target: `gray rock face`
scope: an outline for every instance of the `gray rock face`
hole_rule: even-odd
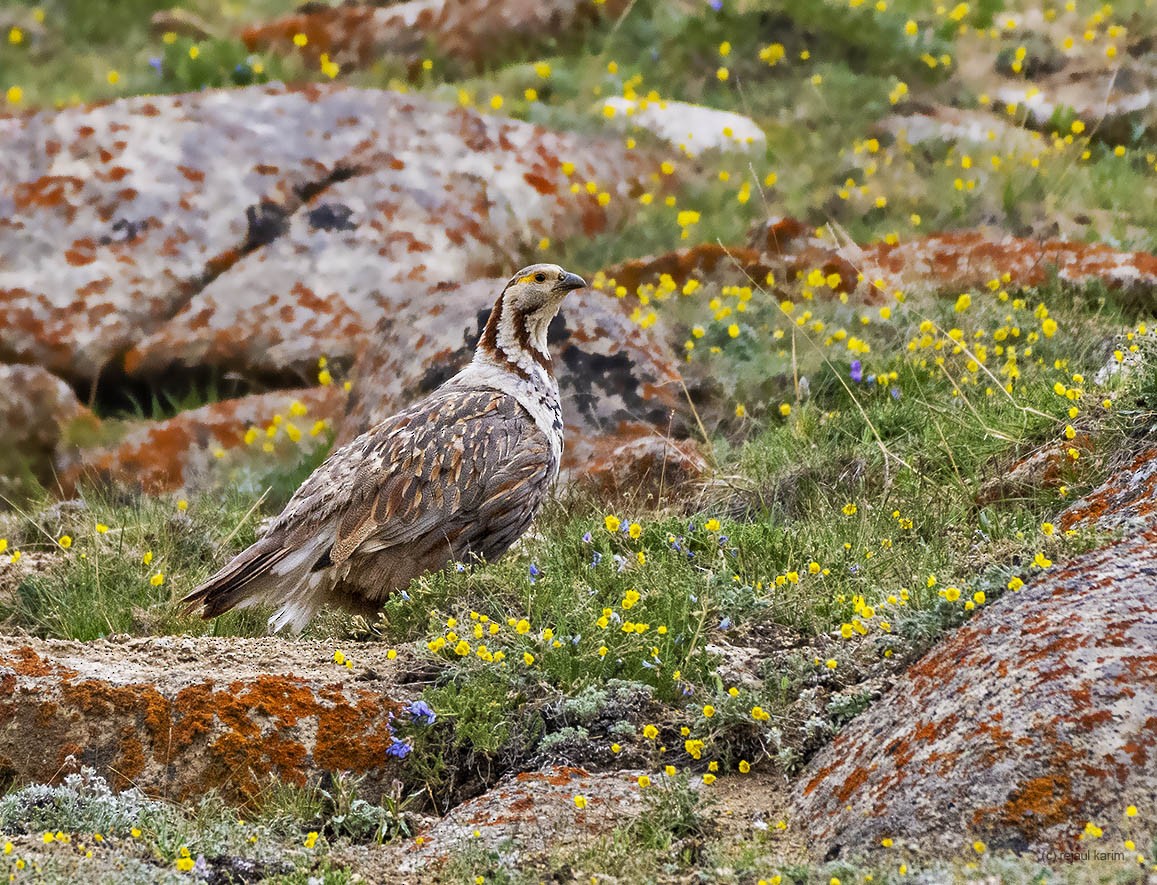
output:
[[[998,600],[910,668],[886,697],[857,719],[811,762],[795,791],[795,810],[812,833],[817,855],[858,854],[879,846],[882,838],[925,850],[954,854],[978,838],[995,847],[1023,850],[1116,849],[1126,837],[1141,845],[1157,819],[1157,558],[1157,530],[1151,517],[1128,538],[1048,571],[1019,591]],[[1140,460],[1072,510],[1068,525],[1080,515],[1089,520],[1114,501],[1135,517],[1138,494],[1122,495],[1124,487],[1149,490],[1152,471]],[[1141,812],[1134,818],[1123,814],[1131,804]]]
[[[181,96],[141,97],[100,106],[0,120],[0,139],[8,146],[0,160],[0,301],[9,320],[0,336],[0,359],[37,363],[71,379],[94,379],[106,371],[151,377],[178,366],[303,379],[320,354],[351,359],[368,331],[403,298],[423,298],[435,283],[504,272],[527,255],[540,238],[590,234],[602,228],[611,216],[587,192],[572,194],[561,165],[572,162],[575,181],[598,181],[601,190],[622,195],[643,164],[623,149],[389,92],[340,88],[270,86]]]

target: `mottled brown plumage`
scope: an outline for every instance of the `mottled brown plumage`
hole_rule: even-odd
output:
[[[417,576],[455,561],[498,558],[528,528],[557,475],[563,442],[558,390],[546,344],[546,330],[566,294],[586,282],[554,265],[542,264],[520,270],[500,293],[470,365],[431,395],[380,423],[334,453],[304,482],[266,534],[183,600],[210,618],[236,607],[268,602],[279,607],[269,624],[274,631],[287,625],[300,632],[323,603],[335,603],[364,614],[375,611],[390,593],[404,587]]]

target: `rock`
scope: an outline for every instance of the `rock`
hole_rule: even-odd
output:
[[[0,119],[0,137],[9,147],[0,158],[0,305],[9,321],[0,335],[0,359],[40,364],[76,383],[124,373],[163,386],[169,374],[197,366],[294,388],[313,375],[318,355],[350,361],[367,333],[399,294],[423,292],[439,281],[503,273],[526,258],[542,236],[591,235],[605,228],[621,200],[605,211],[591,194],[572,195],[562,162],[574,162],[574,179],[623,197],[647,162],[625,149],[395,93],[328,86],[269,86],[178,96],[141,97],[90,107]]]
[[[679,101],[668,100],[633,99],[612,95],[599,106],[599,113],[621,128],[629,127],[648,132],[657,138],[679,148],[689,156],[693,157],[710,150],[762,154],[766,147],[766,135],[752,119],[743,115]]]
[[[0,477],[10,478],[31,475],[45,482],[50,481],[52,459],[62,439],[79,424],[94,425],[96,420],[87,409],[80,404],[74,392],[67,384],[44,369],[28,365],[0,365]]]
[[[379,677],[366,681],[333,662],[333,646],[322,642],[174,637],[85,643],[4,637],[0,641],[0,775],[6,781],[55,783],[74,766],[88,765],[118,790],[132,785],[180,803],[216,790],[229,803],[255,799],[273,780],[301,785],[338,770],[366,776],[360,791],[371,800],[388,789],[400,769],[386,752],[391,743],[389,716],[400,709],[394,688]],[[359,645],[358,665],[376,673],[393,673],[400,662],[387,660],[385,647]]]
[[[893,244],[880,242],[859,246],[837,230],[843,242],[835,245],[830,238],[816,238],[811,229],[792,218],[774,218],[755,228],[750,244],[762,253],[758,259],[736,250],[751,277],[767,266],[776,272],[776,280],[789,286],[797,274],[819,268],[826,274],[839,273],[842,281],[835,291],[853,292],[868,304],[889,297],[893,289],[955,296],[963,291],[983,287],[996,278],[1006,287],[1032,287],[1044,284],[1052,278],[1077,286],[1096,281],[1140,301],[1151,297],[1157,286],[1157,256],[1149,253],[1116,251],[1111,246],[1054,239],[1040,240],[1014,237],[995,230],[978,230],[921,237]]]
[[[612,829],[639,815],[645,806],[636,778],[645,772],[633,770],[592,773],[578,767],[552,766],[540,771],[519,773],[505,778],[483,795],[460,804],[409,847],[399,872],[412,873],[442,862],[463,844],[476,841],[484,850],[497,851],[504,865],[517,868],[521,856],[537,854],[566,842],[581,842],[609,834]],[[574,796],[587,798],[586,808],[577,808]]]
[[[152,15],[150,21],[150,30],[154,36],[160,36],[166,33],[173,33],[199,41],[213,38],[218,36],[213,28],[199,16],[191,11],[175,7],[167,10],[159,10]]]
[[[221,485],[229,476],[234,487],[246,485],[245,471],[278,466],[288,470],[330,445],[335,421],[345,409],[346,393],[333,385],[228,399],[181,413],[164,421],[132,421],[114,431],[119,433],[117,440],[66,450],[56,459],[60,469],[60,483],[65,493],[73,493],[82,482],[114,482],[120,486],[156,493],[201,486],[214,481]]]
[[[997,145],[1008,151],[1028,150],[1035,144],[1042,143],[1043,135],[1011,124],[986,111],[961,109],[945,105],[913,108],[911,113],[895,114],[877,121],[872,128],[874,134],[887,135],[913,146],[931,141],[989,146]]]
[[[515,46],[523,54],[529,46],[549,43],[565,33],[567,41],[585,25],[604,17],[615,18],[627,6],[626,0],[613,0],[599,5],[579,0],[414,0],[385,4],[348,3],[332,7],[312,3],[304,10],[243,30],[242,38],[250,50],[267,49],[285,53],[298,52],[293,37],[304,33],[308,42],[300,50],[316,60],[323,52],[343,67],[367,67],[388,56],[412,64],[432,53],[457,60],[469,66],[480,66],[485,60],[501,58],[504,50]]]
[[[564,478],[583,476],[608,488],[658,487],[662,481],[669,486],[705,470],[703,458],[686,439],[690,428],[678,367],[670,350],[657,335],[632,321],[622,301],[595,291],[581,291],[569,297],[549,336],[562,399],[565,426]],[[468,362],[504,279],[487,279],[439,287],[433,298],[405,296],[400,291],[391,313],[380,321],[359,358],[349,412],[341,428],[338,443],[344,443],[417,398],[433,390]]]
[[[947,638],[907,671],[887,696],[856,719],[813,759],[794,791],[795,813],[813,839],[813,855],[826,858],[862,854],[879,846],[883,837],[919,852],[955,855],[978,838],[997,850],[1032,851],[1116,848],[1124,837],[1143,845],[1146,831],[1152,839],[1157,812],[1157,603],[1151,575],[1157,570],[1157,527],[1045,572],[1018,593],[1006,595]],[[1104,844],[1082,835],[1088,821],[1105,831]],[[1123,817],[1130,803],[1140,809],[1137,819]]]
[[[1154,132],[1157,127],[1157,72],[1154,68],[1157,53],[1150,51],[1135,59],[1124,54],[1121,60],[1090,59],[1082,63],[1066,65],[1063,70],[1034,80],[1030,91],[1020,84],[1006,83],[993,91],[995,106],[1018,105],[1026,115],[1026,124],[1045,131],[1056,129],[1057,115],[1069,114],[1088,122],[1096,122],[1095,133],[1099,139],[1113,143],[1129,143]]]
[[[1103,484],[1064,511],[1058,521],[1062,529],[1085,528],[1106,532],[1125,530],[1132,531],[1157,523],[1157,448],[1149,447],[1111,474]]]

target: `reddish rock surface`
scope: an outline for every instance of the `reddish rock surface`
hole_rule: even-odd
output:
[[[119,790],[133,784],[151,794],[182,802],[216,789],[227,801],[242,802],[257,796],[272,780],[300,784],[334,770],[364,774],[369,795],[388,789],[398,763],[385,753],[391,742],[387,718],[399,708],[395,690],[378,676],[367,681],[333,662],[333,648],[322,643],[178,637],[85,643],[3,637],[0,646],[0,777],[21,782],[54,782],[74,767],[89,765]],[[399,663],[387,661],[385,648],[359,646],[358,665],[389,674]]]
[[[796,814],[812,834],[816,855],[858,854],[876,847],[885,836],[920,850],[956,853],[978,838],[996,848],[1075,851],[1101,846],[1081,836],[1088,821],[1104,830],[1106,842],[1132,837],[1140,846],[1157,819],[1157,602],[1151,575],[1157,572],[1157,528],[1150,526],[1124,540],[1049,570],[1016,594],[1008,594],[966,624],[911,667],[887,696],[859,717],[810,763],[795,791]],[[1139,504],[1115,499],[1120,489],[1140,482],[1127,472],[1115,486],[1091,495],[1086,505],[1106,498],[1135,512]],[[1123,817],[1128,804],[1141,810],[1134,820]],[[1149,460],[1142,469],[1151,485]]]
[[[237,468],[278,465],[289,468],[331,441],[336,418],[340,418],[347,396],[340,386],[330,386],[284,391],[225,400],[185,412],[163,421],[136,421],[118,429],[123,434],[114,442],[67,449],[59,459],[61,488],[71,493],[83,481],[112,481],[153,493],[191,487],[221,477]]]
[[[516,46],[524,52],[527,46],[559,39],[572,39],[583,26],[604,17],[615,17],[626,7],[626,0],[615,0],[597,5],[591,0],[414,0],[387,4],[350,3],[329,7],[318,5],[245,30],[241,36],[250,49],[271,49],[285,53],[301,52],[316,62],[323,53],[343,67],[367,67],[384,57],[395,57],[412,64],[433,53],[472,65],[498,57],[503,49]],[[308,42],[299,50],[294,43],[294,36],[304,33]]]

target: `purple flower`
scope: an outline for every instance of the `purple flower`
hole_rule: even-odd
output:
[[[399,739],[394,737],[391,744],[387,749],[385,753],[389,756],[400,759],[406,758],[411,752],[412,748],[408,742]]]
[[[538,566],[532,562],[529,567],[529,579],[532,584],[536,583],[537,579],[542,573]]]
[[[151,57],[148,62],[149,66],[154,69],[154,70],[158,76],[163,75],[163,63],[161,57]]]
[[[595,551],[592,556],[590,566],[593,568],[598,566],[601,561],[603,555],[600,551]]]
[[[429,704],[422,700],[416,700],[408,705],[405,710],[413,723],[428,726],[433,724],[436,720],[436,714]]]
[[[717,12],[721,11],[723,4],[723,0],[708,0],[708,4],[713,10]]]
[[[863,370],[861,361],[857,360],[853,360],[850,367],[850,379],[858,383],[863,380]]]
[[[890,388],[890,393],[894,400],[899,400],[901,397],[901,392],[900,388],[893,386],[895,387]]]
[[[582,542],[586,544],[591,543],[592,539],[592,535],[590,531],[587,531],[582,537]]]

